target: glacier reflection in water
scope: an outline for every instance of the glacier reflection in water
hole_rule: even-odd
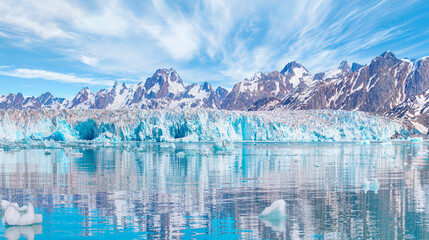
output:
[[[35,239],[74,239],[89,236],[96,239],[113,239],[180,238],[184,239],[231,238],[235,239],[306,238],[380,238],[384,239],[405,238],[429,239],[429,196],[428,145],[424,143],[397,143],[390,145],[375,143],[368,145],[358,145],[353,143],[317,144],[235,143],[235,149],[225,153],[213,151],[211,143],[177,144],[175,149],[154,143],[130,143],[110,148],[93,148],[89,146],[72,150],[83,153],[82,157],[72,156],[62,149],[51,150],[52,155],[45,155],[44,149],[29,149],[0,153],[0,198],[15,201],[20,204],[31,202],[44,217],[43,229],[15,228],[0,227],[0,236],[23,234],[35,234]],[[277,199],[285,199],[287,219],[280,226],[262,221],[258,216],[261,211]],[[373,191],[363,192],[361,182],[365,178],[378,180],[381,186],[377,194]]]

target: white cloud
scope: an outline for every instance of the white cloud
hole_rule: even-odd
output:
[[[87,65],[94,67],[98,64],[98,59],[95,58],[82,55],[80,59],[81,62]]]
[[[189,82],[211,81],[213,79],[224,79],[229,84],[251,76],[258,71],[280,70],[288,61],[297,60],[311,71],[316,72],[332,67],[336,67],[343,58],[353,61],[363,61],[368,59],[368,50],[408,33],[403,29],[410,29],[411,23],[402,21],[399,25],[391,25],[389,21],[416,4],[417,0],[404,2],[399,0],[370,2],[366,3],[350,1],[312,0],[299,1],[291,0],[256,0],[249,2],[237,0],[207,0],[185,1],[147,0],[134,2],[113,0],[87,2],[83,1],[49,0],[44,1],[4,0],[0,3],[0,37],[7,38],[13,44],[35,49],[41,47],[92,67],[95,73],[135,76],[150,76],[157,68],[172,67],[185,72],[187,76],[195,76],[195,79],[184,79]]]
[[[36,69],[24,69],[26,68],[11,69],[7,67],[2,66],[0,71],[0,75],[22,78],[31,79],[40,79],[60,82],[67,83],[81,83],[95,85],[101,85],[108,86],[113,85],[114,81],[108,80],[99,79],[88,77],[79,77],[73,74],[67,74],[48,71]]]

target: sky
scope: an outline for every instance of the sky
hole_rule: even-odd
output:
[[[364,64],[388,49],[401,58],[417,59],[429,55],[429,2],[425,0],[346,1],[340,0],[249,0],[178,0],[174,1],[158,0],[101,0],[97,1],[79,0],[1,0],[0,7],[0,95],[20,92],[27,96],[37,96],[48,91],[57,96],[71,98],[83,87],[88,87],[93,91],[111,87],[115,81],[131,84],[144,81],[160,68],[174,68],[186,84],[209,82],[215,87],[232,88],[235,83],[252,76],[258,71],[267,72],[281,69],[289,62],[295,60],[303,65],[313,74],[337,67],[342,60]]]

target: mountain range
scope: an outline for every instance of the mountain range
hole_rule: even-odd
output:
[[[387,51],[373,59],[369,64],[363,65],[352,63],[351,67],[347,61],[342,61],[338,68],[319,73],[312,74],[302,65],[294,61],[289,63],[280,71],[274,71],[267,73],[258,72],[252,78],[244,80],[235,84],[231,92],[221,87],[214,89],[209,83],[185,85],[175,69],[159,69],[145,81],[129,86],[115,82],[113,87],[92,92],[87,88],[83,88],[72,100],[56,97],[48,92],[36,97],[25,97],[20,93],[0,96],[0,109],[163,109],[168,108],[183,109],[192,108],[238,110],[249,111],[327,109],[335,109],[367,112],[405,119],[414,123],[421,131],[426,133],[429,126],[429,56],[417,60],[399,59],[391,52]]]

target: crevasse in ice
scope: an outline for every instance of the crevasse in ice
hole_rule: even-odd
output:
[[[0,141],[15,141],[50,140],[49,145],[55,148],[55,141],[71,141],[84,140],[107,141],[140,141],[169,142],[180,141],[187,142],[210,141],[295,141],[303,142],[324,141],[344,141],[387,140],[396,134],[402,134],[407,131],[400,122],[387,118],[360,112],[337,111],[331,110],[285,111],[275,112],[243,112],[237,111],[203,110],[176,111],[172,110],[119,110],[115,111],[103,110],[11,110],[7,111],[0,111]]]

